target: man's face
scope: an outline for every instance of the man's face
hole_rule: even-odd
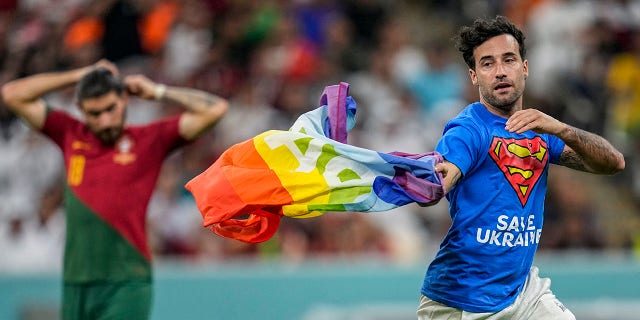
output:
[[[108,145],[113,145],[119,139],[123,132],[126,106],[127,100],[125,96],[119,96],[114,92],[110,92],[102,96],[95,98],[91,98],[81,101],[80,106],[85,116],[87,125],[101,142]]]
[[[504,34],[489,39],[474,49],[475,70],[470,69],[469,73],[473,84],[479,86],[480,97],[480,101],[493,112],[498,114],[507,116],[521,108],[522,96],[525,86],[525,80],[528,75],[528,61],[522,59],[519,53],[519,45],[516,39],[512,35]]]

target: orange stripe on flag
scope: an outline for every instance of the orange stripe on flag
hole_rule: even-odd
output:
[[[276,231],[282,216],[281,205],[293,203],[293,199],[283,186],[277,176],[268,166],[254,147],[253,140],[249,140],[233,146],[223,153],[217,161],[210,168],[187,183],[185,187],[196,196],[196,203],[203,216],[203,226],[209,227],[213,232],[225,237],[231,237],[248,242],[261,242],[271,237]]]

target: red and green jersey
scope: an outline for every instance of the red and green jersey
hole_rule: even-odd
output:
[[[142,126],[131,126],[125,128],[122,136],[114,146],[104,146],[85,124],[63,112],[50,109],[43,127],[42,132],[53,140],[62,150],[67,174],[65,200],[67,228],[64,263],[64,281],[68,283],[80,283],[94,281],[116,281],[128,279],[151,279],[151,256],[146,233],[146,211],[164,159],[172,151],[187,142],[179,136],[177,116],[158,121]]]

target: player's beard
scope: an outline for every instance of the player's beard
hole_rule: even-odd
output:
[[[108,145],[114,145],[117,140],[122,136],[123,128],[122,124],[121,126],[116,126],[103,129],[102,130],[94,131],[94,133],[96,136],[103,144]]]
[[[121,117],[119,120],[119,124],[115,125],[105,128],[101,129],[91,128],[96,137],[100,140],[103,145],[112,146],[119,140],[123,133],[124,129],[126,114],[126,108],[122,113]]]
[[[522,97],[523,89],[513,85],[513,91],[506,95],[498,95],[494,93],[493,87],[491,88],[481,87],[480,93],[486,103],[488,103],[492,107],[499,110],[504,112],[506,114],[510,114],[513,109],[520,98]]]

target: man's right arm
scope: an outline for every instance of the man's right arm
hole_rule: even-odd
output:
[[[1,89],[2,98],[3,102],[10,110],[23,119],[31,126],[36,129],[41,129],[44,124],[46,113],[46,105],[42,97],[48,93],[76,83],[88,72],[97,66],[105,66],[110,63],[106,61],[101,61],[96,64],[67,71],[59,72],[42,73],[11,81],[3,85]]]
[[[9,82],[2,86],[2,98],[5,105],[17,115],[23,119],[31,126],[36,129],[40,129],[44,124],[46,113],[46,105],[42,98],[42,96],[50,92],[76,82],[79,72],[71,71],[66,72],[38,74]]]

